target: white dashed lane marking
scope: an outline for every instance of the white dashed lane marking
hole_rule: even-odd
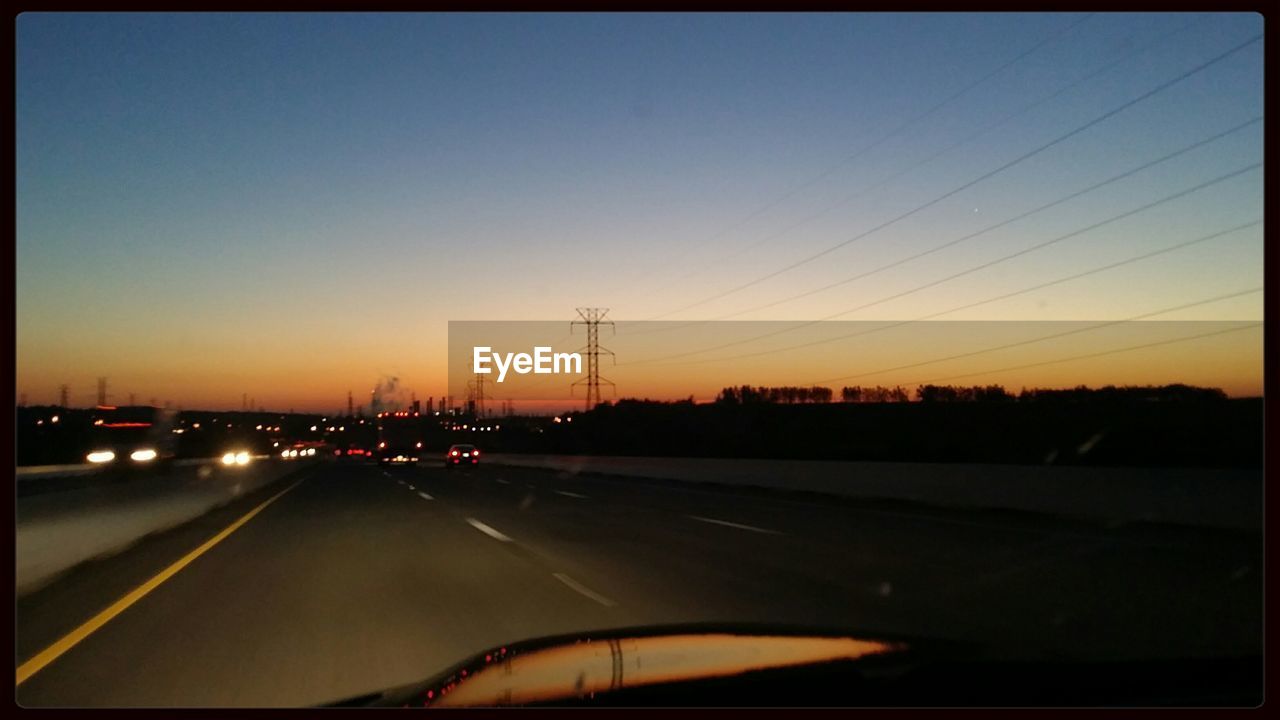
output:
[[[588,499],[588,496],[572,492],[560,490],[555,490],[556,493],[564,496],[569,497],[583,499]]]
[[[430,495],[424,492],[420,492],[416,493],[422,498],[425,500],[433,500],[434,498]]]
[[[595,592],[579,583],[567,575],[562,573],[553,573],[554,577],[572,589],[606,607],[612,607],[616,605],[615,602]]]
[[[742,524],[711,518],[689,515],[689,518],[697,521],[735,528],[765,534],[770,534],[779,535],[784,534],[779,531]]]
[[[502,542],[512,542],[512,539],[504,534],[480,521],[473,518],[466,518],[466,522],[483,533],[493,538]]]

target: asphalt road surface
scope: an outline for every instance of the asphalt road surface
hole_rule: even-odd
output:
[[[23,706],[292,706],[325,703],[425,678],[488,647],[544,635],[623,626],[702,621],[792,623],[987,642],[1052,655],[1107,658],[1198,656],[1262,650],[1261,537],[1163,527],[1105,528],[1026,515],[944,511],[903,505],[827,503],[805,498],[492,466],[454,470],[325,463],[116,556],[85,564],[37,592],[18,598],[17,661],[21,666],[52,646],[64,650],[15,687]],[[287,492],[134,601],[85,634],[83,625],[282,490]],[[78,643],[58,641],[80,628]]]

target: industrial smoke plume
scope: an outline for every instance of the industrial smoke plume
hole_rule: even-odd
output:
[[[371,412],[376,413],[401,408],[406,406],[404,390],[400,386],[398,377],[385,375],[376,383],[371,395]]]

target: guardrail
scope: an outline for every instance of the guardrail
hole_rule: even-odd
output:
[[[485,460],[490,463],[607,475],[762,488],[867,499],[887,499],[973,509],[1028,511],[1109,523],[1154,522],[1261,532],[1262,525],[1263,472],[1259,469],[1146,468],[904,463],[601,456],[526,455],[490,453]]]

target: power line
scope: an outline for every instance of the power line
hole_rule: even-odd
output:
[[[1134,322],[1157,316],[1262,292],[1263,287],[1257,287],[1141,314],[1124,319],[1108,321],[1082,328],[1076,328],[1061,332],[974,351],[866,372],[818,380],[806,384],[820,384],[847,380],[898,371],[942,362],[946,362],[1037,343],[1101,329],[1125,323]]]
[[[927,202],[861,233],[802,259],[737,286],[652,318],[657,319],[688,310],[738,292],[807,264],[896,223],[980,183],[1093,127],[1129,108],[1220,62],[1260,40],[1262,35],[1258,34],[1201,64],[1096,117],[1082,125],[1007,162]]]
[[[1099,357],[1183,342],[1256,328],[1261,328],[1264,323],[1258,322],[1243,326],[1230,328],[1188,336],[1109,350],[1046,361],[971,373],[967,373],[945,377],[906,383],[908,385],[918,385],[957,379],[1032,368],[1055,364]]]
[[[1083,76],[981,128],[957,142],[877,182],[855,191],[790,225],[785,228],[737,250],[722,258],[719,262],[726,262],[760,246],[784,236],[794,230],[824,215],[829,211],[880,187],[964,145],[977,138],[1089,81],[1193,26],[1195,22],[1188,22],[1139,47],[1134,48],[1106,64]],[[691,277],[707,270],[712,264],[704,264],[678,277],[663,287],[666,288],[681,280]]]
[[[882,136],[835,163],[811,178],[764,205],[743,218],[708,237],[707,241],[712,241],[742,226],[825,179],[837,171],[920,121],[925,119],[994,77],[1093,17],[1097,13],[1087,13],[1082,17],[1045,38],[1035,45],[949,96],[923,112],[904,121]]]
[[[761,335],[708,348],[670,355],[665,357],[638,361],[627,364],[635,365],[673,359],[728,348],[787,333],[925,290],[1008,261],[1145,211],[1207,188],[1261,167],[1262,163],[1254,163],[1213,179],[1063,235],[1050,239],[930,282],[845,310],[827,316]],[[829,339],[810,343],[726,358],[720,358],[706,361],[720,361],[767,354],[829,342],[834,339]]]
[[[1258,116],[1204,139],[1068,195],[962,237],[878,267],[832,283],[791,296],[715,318],[719,320],[726,319],[772,307],[830,290],[902,265],[957,245],[1092,192],[1221,139],[1261,122],[1263,118]]]
[[[851,283],[963,243],[1092,192],[1221,139],[1260,122],[1262,117],[1258,116],[1213,135],[1076,191],[1054,201],[1044,204],[982,229],[925,250],[823,286],[736,312],[725,314],[709,320],[694,321],[666,329],[677,329],[735,317],[813,295]]]

